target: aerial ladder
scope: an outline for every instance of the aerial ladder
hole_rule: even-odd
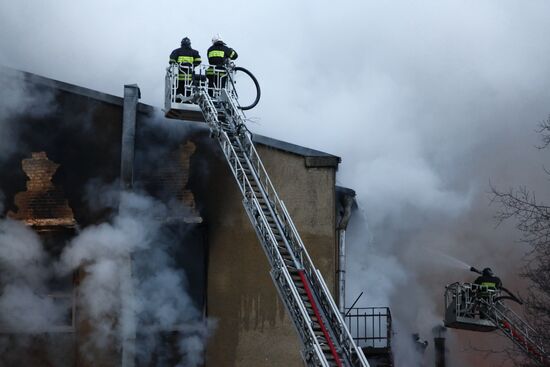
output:
[[[535,329],[514,312],[504,301],[511,300],[521,303],[517,298],[510,293],[505,296],[502,291],[476,284],[456,282],[446,286],[445,297],[445,326],[452,328],[484,332],[499,330],[514,343],[517,348],[536,365],[543,367],[550,367],[550,356],[543,346],[542,339]]]
[[[302,342],[302,358],[307,366],[358,366],[369,367],[366,357],[354,341],[334,301],[320,272],[314,265],[283,202],[274,187],[253,143],[251,134],[245,125],[246,117],[243,110],[249,109],[259,102],[260,90],[256,79],[249,71],[229,63],[223,72],[216,72],[214,85],[210,85],[205,75],[209,65],[192,70],[181,65],[174,64],[168,68],[166,78],[165,115],[171,118],[200,121],[199,112],[209,127],[213,138],[218,142],[243,198],[243,205],[271,266],[270,275]],[[238,74],[245,74],[253,80],[257,93],[254,102],[247,106],[240,106],[236,86]],[[192,80],[178,80],[177,74],[182,72],[194,75]],[[222,87],[222,78],[226,78],[226,85]]]

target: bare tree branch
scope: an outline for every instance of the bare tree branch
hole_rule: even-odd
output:
[[[499,208],[496,214],[496,218],[499,223],[509,220],[514,220],[516,227],[522,234],[522,241],[527,247],[527,252],[521,276],[529,280],[530,284],[527,290],[527,297],[525,302],[527,319],[539,334],[542,345],[546,351],[550,351],[550,207],[537,199],[534,193],[528,190],[525,186],[505,191],[501,191],[491,185],[492,203],[498,204]],[[550,146],[550,115],[547,120],[541,123],[538,131],[541,135],[542,145],[536,148],[543,149]],[[496,353],[505,353],[516,366],[529,367],[534,365],[522,357],[517,358],[519,354],[514,348],[503,351],[490,351]]]
[[[546,121],[544,121],[539,124],[539,129],[536,131],[541,134],[542,145],[536,147],[539,149],[543,149],[550,145],[550,114]]]

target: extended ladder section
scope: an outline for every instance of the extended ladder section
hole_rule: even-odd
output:
[[[279,197],[252,142],[251,136],[244,126],[245,115],[238,107],[236,99],[226,89],[222,89],[217,109],[205,89],[199,88],[197,101],[224,154],[243,196],[243,204],[272,267],[271,275],[278,291],[297,329],[304,346],[302,355],[307,365],[316,366],[369,366],[361,350],[355,344],[332,298],[321,274],[315,267],[283,202]],[[222,122],[218,118],[218,112],[222,112]]]
[[[480,331],[489,331],[498,329],[505,335],[528,357],[540,366],[550,367],[550,359],[548,354],[542,346],[541,339],[537,332],[511,309],[503,303],[503,298],[499,292],[476,284],[464,283],[454,283],[446,287],[446,310],[445,323],[447,327]]]
[[[270,273],[280,296],[297,330],[303,345],[302,356],[307,366],[369,366],[361,349],[357,347],[351,336],[320,272],[314,265],[283,202],[279,197],[253,144],[251,135],[244,125],[245,115],[239,107],[237,96],[231,84],[225,88],[213,88],[200,81],[192,86],[191,101],[199,106],[214,138],[218,141],[243,197],[243,205],[272,267]]]

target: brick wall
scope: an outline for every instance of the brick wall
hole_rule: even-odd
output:
[[[71,227],[75,225],[75,221],[73,212],[65,198],[62,188],[56,187],[52,182],[52,178],[60,165],[49,160],[45,152],[33,152],[31,157],[22,160],[22,168],[28,178],[26,191],[16,194],[14,200],[15,204],[19,209],[15,212],[9,212],[8,216],[14,219],[20,220],[33,227],[54,226],[66,226]]]
[[[169,200],[176,200],[184,205],[186,210],[183,214],[184,218],[180,218],[187,222],[203,222],[196,209],[194,194],[187,187],[190,171],[190,160],[196,149],[196,145],[190,141],[178,145],[173,149],[164,153],[153,169],[143,175],[144,184],[152,189],[153,193]]]

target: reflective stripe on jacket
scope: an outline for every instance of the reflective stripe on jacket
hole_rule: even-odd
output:
[[[171,52],[169,60],[170,64],[178,63],[182,66],[186,66],[189,67],[190,71],[189,73],[184,70],[179,69],[178,78],[180,80],[191,80],[192,76],[192,68],[198,66],[201,62],[201,58],[199,52],[189,47],[183,46]]]
[[[496,283],[494,282],[482,282],[480,285],[483,287],[487,287],[489,289],[496,289]]]
[[[210,68],[207,70],[207,74],[213,74],[220,73],[223,69],[223,65],[226,59],[234,60],[238,58],[238,55],[236,51],[229,47],[224,43],[220,41],[215,43],[208,49],[207,54],[208,60],[210,65],[216,66],[216,69]]]

